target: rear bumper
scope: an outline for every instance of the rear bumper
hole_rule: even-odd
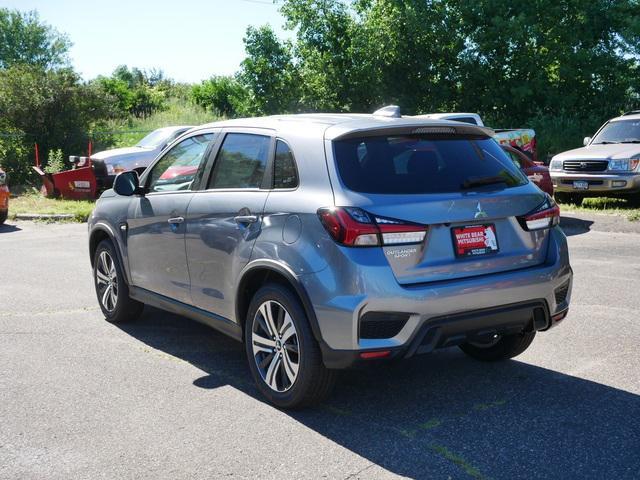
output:
[[[467,341],[482,339],[497,335],[516,334],[525,331],[545,331],[555,326],[567,316],[568,308],[552,316],[545,301],[539,298],[533,301],[501,306],[439,317],[431,318],[418,328],[410,341],[404,345],[387,349],[378,349],[377,352],[389,350],[389,355],[374,361],[385,361],[409,358],[416,355],[429,353],[438,348],[444,348],[461,344]],[[371,364],[372,360],[361,358],[362,350],[333,350],[324,345],[322,349],[324,362],[329,368],[342,369],[360,365]]]
[[[552,318],[568,309],[571,295],[572,271],[570,266],[565,236],[558,227],[550,233],[547,260],[541,265],[513,271],[464,279],[406,286],[399,285],[383,256],[364,265],[344,264],[335,269],[329,267],[318,273],[300,276],[317,318],[325,364],[331,368],[344,368],[357,363],[362,352],[390,350],[389,358],[405,357],[462,342],[466,339],[493,330],[498,333],[529,329],[546,330],[554,325]],[[367,339],[359,337],[360,320],[367,312],[404,312],[408,318],[398,333],[391,338]]]
[[[586,195],[592,194],[595,195],[604,193],[625,194],[640,192],[640,174],[634,173],[620,173],[584,174],[554,171],[550,173],[555,191],[558,192],[568,192]],[[573,183],[575,181],[586,181],[589,185],[589,189],[575,189]]]

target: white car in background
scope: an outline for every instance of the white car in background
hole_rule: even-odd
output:
[[[554,156],[550,164],[550,173],[554,186],[556,198],[561,202],[580,203],[585,196],[638,196],[640,192],[640,111],[632,111],[609,120],[597,131],[593,138],[587,136],[584,140],[584,147],[567,151]]]

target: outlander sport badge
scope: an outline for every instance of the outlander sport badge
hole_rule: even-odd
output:
[[[477,211],[474,218],[478,219],[479,218],[487,218],[488,216],[486,212],[482,210],[482,208],[480,202],[478,202],[477,205]]]

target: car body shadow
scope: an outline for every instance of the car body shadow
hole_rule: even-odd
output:
[[[586,220],[574,217],[561,216],[560,225],[566,236],[570,236],[583,234],[589,232],[594,222],[589,220]]]
[[[379,364],[369,368],[342,372],[332,397],[325,403],[314,408],[285,412],[292,418],[354,453],[395,474],[415,478],[636,478],[640,469],[640,396],[604,385],[514,360],[500,363],[483,363],[472,360],[454,348],[392,364]],[[188,362],[205,372],[204,376],[184,386],[210,389],[230,385],[259,401],[263,401],[250,376],[243,345],[208,328],[181,317],[147,307],[140,321],[118,327],[147,345]]]
[[[0,234],[3,233],[8,233],[21,231],[21,227],[20,229],[17,225],[9,224],[5,224],[7,223],[3,224],[0,224]]]

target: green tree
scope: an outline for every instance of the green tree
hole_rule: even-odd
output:
[[[303,109],[331,111],[369,111],[386,104],[398,102],[406,113],[434,110],[451,105],[457,87],[456,70],[457,58],[465,44],[445,20],[449,12],[444,1],[406,0],[358,0],[351,2],[336,0],[284,0],[281,10],[287,21],[286,27],[296,32],[292,63],[296,66],[300,85],[298,89]]]
[[[385,104],[400,104],[405,113],[422,113],[450,109],[454,107],[457,85],[456,68],[459,56],[464,48],[464,39],[458,36],[448,8],[448,2],[442,1],[408,0],[359,0],[355,5],[359,20],[357,31],[357,53],[361,62],[358,87],[360,91],[371,91],[373,95],[369,102],[360,104],[366,110]]]
[[[5,131],[8,127],[16,134],[24,134],[24,142],[32,149],[34,143],[39,143],[41,159],[46,159],[50,150],[57,147],[66,152],[86,152],[89,132],[94,122],[112,115],[111,106],[112,100],[94,85],[83,83],[75,72],[67,68],[45,71],[38,67],[23,65],[16,65],[4,70],[0,70],[0,109],[3,113],[0,126],[0,130]],[[29,156],[21,160],[23,166],[18,170],[24,174],[24,165],[29,165],[34,159]],[[23,183],[28,178],[16,178],[16,172],[10,172],[14,182]]]
[[[116,106],[122,116],[132,115],[138,118],[144,118],[156,112],[166,108],[167,91],[171,89],[172,85],[170,81],[166,79],[160,70],[154,70],[149,74],[135,67],[130,69],[123,65],[116,68],[110,77],[99,76],[94,82],[106,93],[116,99]]]
[[[514,4],[506,0],[480,0],[473,2],[454,0],[450,2],[458,20],[459,34],[467,44],[460,66],[461,73],[460,104],[486,112],[500,121],[525,122],[539,113],[567,112],[579,117],[596,115],[607,118],[625,108],[630,90],[637,84],[635,73],[637,58],[632,55],[637,46],[624,40],[623,33],[633,40],[627,16],[634,10],[636,19],[640,13],[637,2],[598,0],[587,2],[579,0],[552,0]]]
[[[7,172],[10,185],[20,185],[26,183],[26,179],[32,178],[30,165],[33,164],[34,154],[33,145],[29,142],[24,133],[10,126],[4,120],[0,119],[0,158],[0,166]]]
[[[366,100],[361,100],[362,96],[367,97],[371,84],[376,82],[375,78],[369,76],[369,82],[362,78],[363,68],[358,67],[366,60],[362,55],[370,53],[359,50],[358,35],[359,25],[349,6],[338,0],[286,0],[280,9],[286,20],[286,27],[296,32],[296,39],[293,50],[297,76],[296,83],[302,109],[334,111],[358,110]]]
[[[439,111],[472,111],[481,113],[491,126],[536,126],[542,151],[556,151],[579,144],[583,135],[591,133],[601,122],[623,110],[638,106],[640,91],[637,76],[640,69],[640,2],[636,0],[541,0],[523,3],[505,0],[284,0],[281,9],[288,27],[296,37],[290,46],[281,41],[269,30],[250,29],[247,38],[247,59],[243,65],[244,81],[261,111],[369,111],[384,104],[398,103],[405,113],[423,113]],[[280,102],[273,108],[261,107],[268,101]],[[278,95],[279,90],[287,92],[289,97]],[[280,89],[270,88],[272,84],[284,86]],[[559,127],[568,135],[558,135]]]
[[[233,117],[249,113],[247,110],[247,99],[248,91],[235,78],[227,76],[215,76],[211,78],[193,86],[191,92],[191,97],[194,102],[207,110],[209,110],[215,114],[227,117]]]
[[[258,28],[248,27],[244,40],[247,57],[243,60],[238,77],[239,81],[248,89],[252,96],[248,99],[248,104],[252,106],[247,112],[253,114],[269,114],[282,113],[298,110],[297,101],[301,97],[298,89],[299,81],[296,69],[292,62],[291,46],[286,42],[281,42],[269,26],[263,26]]]
[[[40,21],[38,14],[34,11],[25,13],[0,7],[0,69],[4,69],[17,64],[23,64],[47,68],[56,68],[67,65],[68,61],[67,54],[71,44],[67,37],[59,33],[52,27]]]

